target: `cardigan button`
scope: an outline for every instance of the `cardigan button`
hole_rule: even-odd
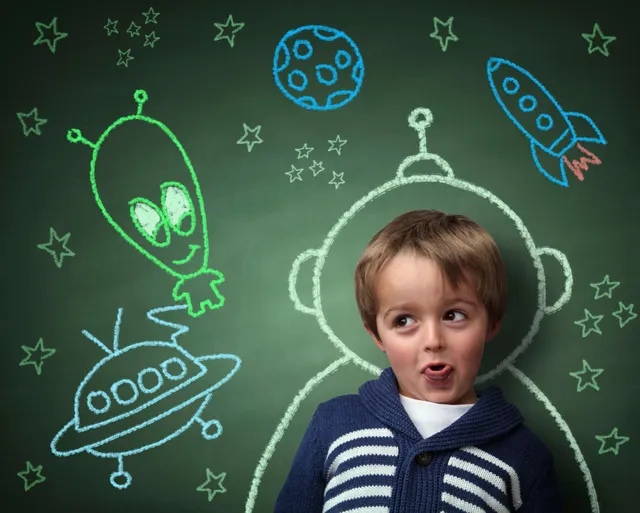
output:
[[[431,463],[432,459],[432,454],[428,452],[425,452],[418,454],[415,459],[418,464],[422,466],[427,466]]]

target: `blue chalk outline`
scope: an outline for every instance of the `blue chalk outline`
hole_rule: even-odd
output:
[[[492,57],[488,59],[486,68],[490,86],[495,98],[505,113],[514,124],[530,141],[533,161],[539,171],[551,181],[564,187],[568,187],[568,183],[563,155],[578,142],[592,142],[600,144],[608,144],[601,132],[592,120],[584,114],[576,112],[565,112],[555,99],[541,83],[523,68],[512,62],[501,58]],[[565,122],[568,127],[548,148],[544,146],[523,127],[517,119],[505,105],[496,87],[493,74],[501,65],[505,65],[519,72],[531,80],[552,103]],[[539,149],[550,155],[559,159],[560,173],[561,179],[556,178],[545,170],[539,160],[537,153]],[[588,137],[577,136],[571,120],[579,118],[588,123],[596,136]],[[513,96],[520,88],[519,86],[515,91],[504,91]],[[507,77],[502,82],[503,88],[507,79],[512,78],[519,82],[515,77]],[[570,140],[566,145],[562,143],[568,136]],[[558,145],[562,148],[557,149]]]
[[[118,343],[123,308],[119,308],[114,328],[113,351],[84,329],[82,333],[108,354],[94,366],[81,382],[74,397],[74,418],[70,421],[56,434],[50,445],[53,454],[64,457],[83,452],[102,458],[113,458],[118,460],[118,470],[110,475],[110,484],[119,489],[127,488],[131,484],[132,476],[124,470],[123,457],[136,454],[161,445],[178,436],[196,422],[200,424],[202,437],[206,440],[213,440],[222,434],[222,426],[218,420],[203,421],[201,415],[211,399],[212,392],[229,381],[241,366],[241,358],[231,354],[219,354],[194,357],[177,344],[177,337],[189,331],[188,326],[172,323],[158,318],[155,314],[188,309],[187,305],[182,304],[152,309],[147,314],[148,319],[157,324],[177,330],[171,335],[171,342],[151,341],[136,343],[121,349]],[[132,410],[103,421],[83,426],[79,425],[80,399],[85,386],[103,365],[129,351],[140,347],[170,347],[178,351],[185,359],[194,364],[199,371],[189,379]],[[202,390],[163,413],[116,434],[110,436],[68,451],[58,451],[57,445],[61,437],[72,428],[78,435],[132,416],[164,398],[189,385],[206,374],[210,370],[202,363],[220,359],[235,360],[235,366],[225,377]],[[98,448],[118,438],[123,437],[162,419],[194,402],[203,398],[202,403],[190,420],[177,430],[160,440],[131,450],[115,452],[102,452]],[[94,408],[88,403],[89,410],[96,414],[105,413],[113,403],[108,395],[103,391],[91,391],[86,398],[102,395],[106,398],[107,406],[101,409]],[[117,384],[127,381],[133,383],[137,398],[139,392],[132,380],[121,380],[111,385],[112,393]],[[138,376],[152,369],[159,373],[153,366],[139,372]],[[124,483],[119,483],[115,480],[120,477],[124,477]],[[172,362],[172,358],[165,361],[162,365]],[[179,362],[187,369],[178,357],[174,359]],[[155,386],[152,390],[157,390],[160,386]],[[210,432],[211,428],[215,428],[215,432]],[[134,402],[129,400],[124,403]]]
[[[364,78],[364,62],[358,47],[352,39],[343,31],[322,25],[306,25],[288,31],[279,41],[274,52],[273,67],[274,80],[279,89],[286,97],[297,105],[309,110],[326,111],[338,109],[348,103],[360,93]],[[314,97],[310,96],[294,97],[282,83],[279,74],[288,67],[291,61],[291,56],[286,44],[289,39],[295,35],[306,30],[311,30],[316,37],[323,41],[332,41],[342,37],[350,46],[356,57],[351,76],[356,84],[355,90],[341,90],[331,93],[327,98],[325,105],[319,105]],[[301,92],[306,88],[307,82],[303,88],[291,86],[291,71],[287,76],[287,82],[290,87]],[[345,99],[333,105],[332,100],[339,95],[346,95]],[[284,63],[279,66],[278,64],[281,51],[284,56]],[[297,51],[297,40],[292,51]],[[306,61],[311,55],[302,58]],[[337,61],[337,52],[335,60]]]

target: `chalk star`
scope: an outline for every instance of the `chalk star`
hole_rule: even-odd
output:
[[[24,481],[24,491],[28,491],[34,486],[45,481],[46,477],[41,474],[42,472],[43,466],[39,465],[36,467],[33,466],[30,461],[26,462],[27,469],[16,474]],[[30,474],[35,474],[35,478],[30,479]]]
[[[293,165],[291,165],[291,170],[285,173],[285,174],[289,176],[290,180],[290,184],[297,180],[302,182],[301,174],[304,170],[304,168],[297,168]]]
[[[233,20],[233,16],[230,14],[224,24],[214,22],[214,26],[219,30],[219,33],[215,36],[214,41],[218,41],[223,39],[227,39],[229,43],[230,47],[234,47],[235,35],[246,25],[243,23],[235,23]],[[228,30],[226,29],[230,29],[230,33],[231,34],[225,34]]]
[[[601,335],[602,333],[599,327],[599,323],[604,317],[604,315],[594,315],[590,313],[588,309],[584,309],[585,318],[578,321],[574,321],[574,324],[581,326],[582,330],[582,336],[583,338],[587,336],[592,332]],[[592,326],[587,327],[586,324],[592,320]]]
[[[347,143],[347,140],[342,140],[340,136],[338,135],[337,135],[335,140],[328,140],[331,146],[328,150],[329,152],[332,151],[336,151],[340,156],[341,154],[341,150],[343,146]],[[338,148],[335,144],[339,144]]]
[[[616,281],[612,282],[607,274],[602,281],[598,283],[593,283],[589,285],[597,290],[594,299],[598,299],[603,297],[612,298],[612,294],[613,290],[619,286],[620,282]],[[603,292],[602,293],[601,288],[605,286],[609,289]]]
[[[21,346],[22,350],[26,352],[27,356],[20,361],[19,366],[34,365],[37,375],[41,374],[42,367],[44,360],[51,357],[56,351],[56,349],[44,347],[42,338],[40,338],[35,346],[31,347],[23,345]],[[34,353],[39,353],[40,355],[37,359],[33,358]]]
[[[70,232],[61,237],[58,236],[54,228],[50,227],[50,238],[48,243],[42,243],[37,245],[37,248],[44,250],[52,256],[57,267],[61,269],[64,257],[72,257],[76,254],[67,247],[70,236]],[[57,249],[54,248],[54,243],[61,247]]]
[[[632,320],[639,316],[633,310],[634,304],[630,304],[626,306],[621,302],[619,302],[619,309],[611,314],[618,319],[619,323],[619,327],[622,328]],[[622,314],[624,310],[625,314]]]
[[[243,127],[244,133],[242,137],[237,141],[237,144],[246,144],[247,146],[248,152],[251,152],[254,145],[263,143],[263,139],[260,137],[261,125],[251,128],[243,122]],[[254,139],[250,140],[247,139],[249,135],[252,135]]]
[[[452,24],[455,17],[451,17],[445,22],[436,17],[433,18],[434,26],[434,31],[430,35],[430,37],[438,40],[440,44],[442,50],[444,53],[447,49],[449,41],[458,42],[458,37],[452,32]],[[448,29],[445,37],[439,35],[440,27]]]
[[[127,32],[132,38],[141,34],[139,32],[141,28],[142,27],[137,25],[133,20],[127,30]]]
[[[308,147],[306,143],[304,143],[303,147],[299,148],[296,148],[295,151],[299,153],[298,154],[297,158],[299,159],[304,158],[308,158],[311,151],[315,150],[314,149],[313,147]],[[303,155],[303,152],[307,152],[305,153]]]
[[[110,36],[113,34],[117,34],[119,33],[117,27],[118,20],[112,21],[109,17],[108,20],[107,24],[103,27],[109,33],[106,35]]]
[[[150,33],[145,35],[145,41],[143,46],[149,46],[153,49],[155,44],[160,38],[155,35],[155,30]]]
[[[337,190],[340,185],[345,183],[343,179],[344,172],[342,173],[337,173],[334,171],[332,171],[333,175],[333,177],[329,183],[330,184],[334,185]],[[340,181],[335,181],[338,180]]]
[[[596,435],[595,438],[602,443],[597,454],[601,455],[608,452],[612,452],[617,456],[619,451],[620,446],[629,441],[631,438],[624,436],[618,436],[618,428],[614,427],[612,431],[607,435]],[[612,438],[616,439],[615,440],[615,446],[611,446],[607,447],[607,441]]]
[[[605,36],[602,32],[600,28],[598,23],[595,23],[591,34],[585,33],[581,34],[584,39],[589,43],[588,53],[589,55],[596,51],[598,51],[606,57],[610,56],[609,55],[608,44],[609,44],[617,39],[615,36]],[[593,41],[597,38],[601,41],[598,45]]]
[[[41,133],[40,127],[47,123],[47,119],[39,118],[38,109],[34,107],[29,113],[17,113],[17,116],[22,126],[23,132],[25,137],[32,133],[39,136]],[[31,122],[33,123],[27,123],[27,121]]]
[[[313,172],[313,176],[316,177],[320,172],[324,171],[324,168],[322,162],[316,162],[314,159],[313,163],[314,164],[308,168]]]
[[[593,388],[597,391],[601,390],[596,380],[602,373],[605,369],[592,369],[586,360],[582,360],[582,370],[578,371],[570,372],[569,375],[577,379],[578,379],[577,391],[580,392],[584,390],[587,386],[591,386]],[[589,379],[584,379],[583,376],[588,373],[590,373]]]
[[[207,492],[208,496],[208,501],[210,501],[214,498],[217,493],[225,493],[226,489],[222,484],[226,476],[225,471],[220,474],[216,475],[211,472],[208,467],[206,470],[206,475],[207,477],[204,483],[203,483],[197,487],[197,491]],[[211,486],[211,481],[215,481],[216,485],[214,490]]]
[[[145,18],[145,24],[147,24],[152,23],[157,24],[157,20],[156,20],[160,13],[155,12],[152,6],[151,8],[150,6],[149,11],[145,12],[147,13],[142,13]]]
[[[134,59],[134,57],[130,55],[131,49],[129,49],[125,51],[118,49],[119,57],[117,62],[117,66],[123,65],[128,68],[128,63],[129,61]]]
[[[59,32],[57,28],[57,17],[54,17],[49,25],[40,22],[36,22],[35,25],[39,33],[39,36],[33,44],[35,46],[41,44],[46,43],[52,54],[56,52],[57,43],[68,36],[68,34],[63,32]],[[49,36],[50,37],[45,36],[45,29],[52,32],[53,37]]]

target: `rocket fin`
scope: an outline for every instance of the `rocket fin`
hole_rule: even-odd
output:
[[[538,169],[546,178],[555,183],[564,187],[568,187],[568,183],[564,163],[562,158],[558,159],[553,157],[536,143],[532,141],[531,146],[532,155],[534,163]],[[559,176],[554,176],[547,172],[541,162],[539,152],[541,149],[545,157],[545,163],[548,162],[554,165],[559,165]]]
[[[564,112],[569,122],[573,126],[576,137],[576,141],[581,142],[592,142],[600,144],[608,144],[601,132],[590,117],[578,112]],[[579,135],[577,134],[588,134],[585,136]]]

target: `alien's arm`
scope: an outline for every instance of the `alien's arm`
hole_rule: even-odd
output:
[[[210,269],[204,269],[194,275],[180,279],[173,289],[173,298],[175,302],[185,301],[188,308],[189,315],[193,317],[198,317],[206,312],[207,307],[212,310],[222,307],[224,305],[225,299],[218,290],[218,285],[224,282],[224,276],[219,271]]]

